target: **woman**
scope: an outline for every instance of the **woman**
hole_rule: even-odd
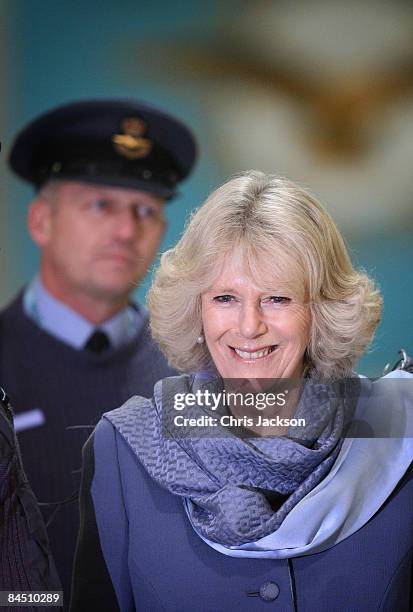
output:
[[[105,415],[85,448],[80,530],[71,609],[199,611],[264,609],[270,602],[281,611],[408,610],[413,538],[413,482],[410,475],[413,445],[405,430],[411,425],[411,375],[401,371],[375,383],[358,377],[351,369],[369,345],[380,318],[381,296],[365,273],[353,269],[343,239],[325,210],[309,195],[291,182],[257,172],[250,172],[234,178],[215,191],[193,217],[178,245],[163,256],[149,296],[152,331],[172,366],[187,374],[157,383],[153,400],[133,397],[121,408]]]

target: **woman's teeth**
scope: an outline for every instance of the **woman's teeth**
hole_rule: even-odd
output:
[[[255,352],[248,352],[235,348],[234,349],[237,355],[243,359],[256,359],[260,358],[265,357],[275,350],[276,346],[275,344],[274,346],[270,346]]]

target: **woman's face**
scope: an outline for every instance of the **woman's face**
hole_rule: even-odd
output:
[[[223,266],[221,274],[208,291],[202,294],[202,318],[205,340],[214,363],[222,378],[282,378],[303,376],[304,355],[308,342],[310,330],[310,314],[308,306],[294,298],[292,292],[285,289],[288,284],[280,278],[271,291],[265,290],[254,284],[244,271],[241,263],[234,257]]]

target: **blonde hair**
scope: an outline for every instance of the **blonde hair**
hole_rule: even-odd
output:
[[[291,181],[257,171],[249,171],[233,178],[214,191],[192,217],[177,245],[163,255],[148,296],[152,332],[171,365],[181,371],[195,371],[206,367],[212,362],[206,345],[196,343],[202,330],[201,307],[201,294],[210,288],[217,276],[217,266],[236,250],[241,252],[250,275],[255,279],[261,270],[260,286],[263,284],[262,269],[270,270],[285,278],[287,273],[296,279],[295,292],[300,292],[309,305],[311,316],[311,332],[306,354],[306,362],[318,378],[334,378],[349,375],[356,361],[364,352],[371,341],[380,319],[382,300],[379,292],[365,273],[353,268],[344,240],[329,215],[313,197]]]

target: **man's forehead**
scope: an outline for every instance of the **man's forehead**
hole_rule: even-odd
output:
[[[99,197],[119,200],[120,201],[132,201],[156,204],[160,206],[166,202],[166,199],[147,191],[130,188],[119,187],[117,186],[104,185],[97,183],[69,180],[54,180],[46,184],[46,191],[50,186],[52,189],[56,188],[56,194],[60,200],[70,197],[82,199],[92,197]]]

